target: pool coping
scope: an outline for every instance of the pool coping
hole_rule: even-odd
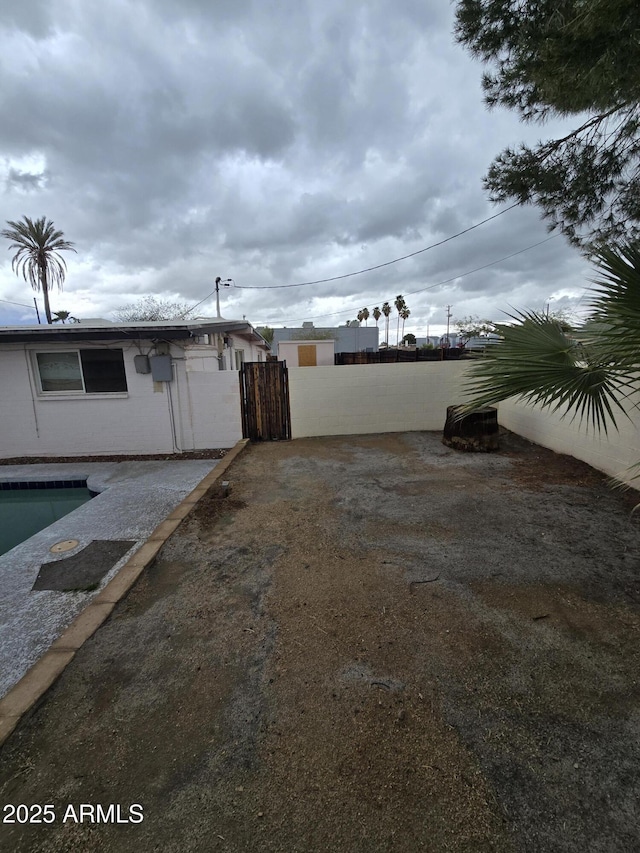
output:
[[[140,576],[151,564],[164,544],[216,481],[222,477],[233,462],[249,443],[249,439],[241,439],[153,531],[147,539],[103,589],[70,624],[42,656],[0,700],[0,748],[4,744],[17,727],[23,717],[37,705],[59,677],[81,647],[109,617],[121,599],[129,592]]]

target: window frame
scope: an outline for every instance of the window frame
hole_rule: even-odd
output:
[[[94,399],[103,397],[110,398],[118,397],[125,398],[129,396],[129,384],[127,379],[126,366],[123,347],[87,347],[83,350],[109,350],[121,352],[124,375],[125,389],[118,391],[87,391],[81,353],[83,349],[76,347],[75,348],[53,349],[41,349],[33,350],[31,354],[31,362],[38,396],[43,399],[82,398],[90,398]],[[39,355],[59,355],[64,353],[72,353],[76,355],[82,385],[82,389],[52,390],[44,390],[40,370]]]

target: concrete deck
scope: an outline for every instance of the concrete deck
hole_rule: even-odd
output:
[[[143,544],[156,528],[217,464],[219,460],[188,460],[184,461],[147,461],[17,465],[0,468],[0,481],[26,482],[51,480],[86,479],[89,489],[99,493],[95,498],[0,557],[0,697],[4,695],[42,655],[72,621],[100,592],[126,562]],[[91,592],[31,591],[42,564],[66,558],[78,553],[93,540],[131,540],[136,544],[108,571],[98,588]],[[57,542],[78,539],[78,547],[60,554],[52,554],[49,549]]]

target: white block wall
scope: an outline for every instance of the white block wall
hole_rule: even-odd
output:
[[[66,456],[169,453],[195,449],[231,447],[242,435],[237,372],[218,372],[216,358],[207,359],[207,366],[216,370],[186,375],[183,350],[173,347],[175,380],[170,383],[154,383],[150,374],[136,374],[133,359],[140,352],[136,346],[124,343],[123,348],[128,391],[124,394],[46,396],[38,395],[29,346],[2,347],[0,351],[0,458],[28,456]],[[52,351],[52,344],[37,349]],[[69,345],[60,345],[59,349],[69,349]]]
[[[391,432],[410,430],[443,430],[447,406],[464,402],[463,381],[468,364],[464,362],[427,362],[423,363],[365,365],[289,369],[292,437]],[[599,435],[574,421],[549,411],[508,400],[498,405],[499,423],[506,428],[534,442],[557,452],[571,455],[612,476],[630,482],[634,472],[629,472],[629,467],[640,461],[640,411],[628,405],[631,421],[621,414],[617,419],[619,430],[611,429],[608,436]],[[640,480],[631,483],[638,489]]]
[[[459,361],[380,364],[289,369],[289,386],[293,438],[328,435],[356,434],[421,430],[440,430],[444,427],[447,406],[462,402],[461,382],[466,366]]]
[[[608,436],[596,433],[585,425],[580,426],[578,418],[571,423],[571,416],[562,418],[560,413],[554,413],[547,409],[542,409],[509,400],[499,404],[499,421],[502,426],[536,443],[560,453],[568,454],[611,476],[630,483],[634,472],[628,472],[629,467],[640,461],[640,411],[634,410],[631,404],[627,407],[632,420],[627,419],[622,413],[615,415],[619,431],[609,427]],[[631,484],[636,488],[640,488],[640,481]]]
[[[234,370],[219,371],[216,357],[202,357],[195,349],[193,353],[186,351],[184,360],[174,360],[174,365],[178,392],[182,449],[230,448],[242,437],[242,423],[239,384],[239,372]]]

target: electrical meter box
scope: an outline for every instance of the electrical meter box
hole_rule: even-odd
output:
[[[147,355],[139,354],[134,357],[134,363],[135,369],[138,374],[147,374],[151,372],[151,366],[150,368],[149,358]]]
[[[153,381],[168,382],[172,381],[172,374],[171,355],[156,355],[149,358]]]

